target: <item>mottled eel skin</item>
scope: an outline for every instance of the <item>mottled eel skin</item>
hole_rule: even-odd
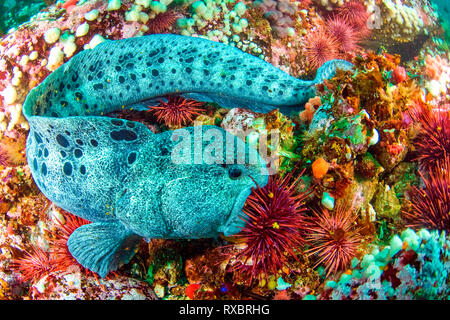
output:
[[[243,225],[239,216],[246,199],[255,185],[250,176],[262,187],[268,180],[266,165],[255,151],[238,138],[217,127],[206,126],[186,128],[155,135],[140,123],[101,116],[106,113],[127,108],[145,107],[151,99],[170,94],[178,94],[206,101],[214,101],[226,107],[239,106],[263,112],[279,107],[301,106],[314,92],[314,85],[335,73],[336,67],[347,69],[352,65],[344,61],[331,61],[320,69],[315,81],[303,81],[292,77],[262,60],[228,46],[203,39],[172,35],[152,35],[144,37],[104,42],[92,50],[85,50],[60,67],[29,93],[23,107],[23,113],[29,122],[30,130],[27,142],[27,158],[34,180],[44,195],[61,208],[93,222],[77,229],[68,240],[69,250],[79,263],[103,276],[130,260],[141,238],[192,238],[215,237],[221,232],[227,235],[236,234]],[[212,133],[218,139],[234,141],[234,146],[227,145],[217,152],[227,159],[231,153],[232,163],[206,163],[204,159],[199,163],[175,164],[171,154],[179,143],[173,136],[189,133],[192,139],[186,140],[192,151],[191,158],[195,158],[195,153],[208,147],[208,142],[200,136]],[[238,146],[245,149],[246,161],[242,164],[237,164]],[[250,163],[249,158],[258,160]]]

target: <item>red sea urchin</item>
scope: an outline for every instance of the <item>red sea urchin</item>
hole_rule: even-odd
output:
[[[105,290],[104,285],[99,280],[98,275],[94,272],[80,265],[72,255],[68,249],[67,242],[71,234],[80,226],[91,223],[92,222],[74,215],[68,212],[64,212],[65,223],[63,223],[57,219],[59,232],[54,234],[55,238],[50,242],[51,251],[50,256],[53,260],[54,266],[53,271],[67,273],[72,266],[78,266],[85,272],[86,276],[93,276],[97,281],[100,287]],[[104,278],[109,279],[110,273]],[[116,272],[110,272],[115,276],[116,276]]]
[[[193,100],[187,100],[182,97],[178,96],[167,96],[167,102],[159,99],[159,106],[149,106],[149,111],[155,114],[158,122],[164,122],[167,126],[171,126],[180,127],[185,124],[193,121],[193,117],[200,114],[200,112],[204,110],[200,108],[203,104],[203,103]]]
[[[320,27],[319,29],[310,33],[306,36],[304,40],[305,44],[305,54],[307,61],[312,68],[318,68],[324,63],[328,61],[339,57],[338,51],[339,45],[336,40],[327,33],[324,28]]]
[[[171,26],[173,26],[176,21],[178,18],[178,14],[172,11],[165,11],[167,12],[157,14],[154,18],[149,20],[147,23],[148,29],[149,27],[148,33],[153,34],[159,34],[167,32]]]
[[[20,279],[21,282],[26,282],[30,281],[35,282],[47,274],[52,273],[55,269],[55,261],[53,257],[39,247],[34,247],[33,245],[31,252],[25,252],[25,256],[21,258],[13,260],[12,264],[12,268],[17,271],[21,274]]]
[[[327,271],[327,275],[346,268],[350,263],[352,258],[355,256],[357,248],[361,241],[362,237],[359,232],[361,228],[355,227],[355,223],[357,216],[350,209],[338,203],[333,212],[323,208],[321,212],[314,212],[314,216],[310,218],[310,223],[307,229],[306,239],[312,247],[305,252],[310,256],[315,256],[317,259],[315,267],[322,263]]]
[[[448,160],[442,167],[428,170],[428,177],[420,173],[424,184],[424,188],[420,189],[415,186],[413,186],[409,193],[411,209],[403,211],[403,216],[407,223],[406,227],[411,227],[415,229],[425,228],[436,229],[450,233],[450,165]]]
[[[450,116],[449,112],[435,112],[421,107],[419,111],[413,110],[411,114],[411,118],[421,123],[421,129],[417,137],[414,142],[414,146],[416,147],[417,156],[415,160],[418,160],[420,164],[420,168],[426,171],[441,168],[444,164],[450,160]]]
[[[25,251],[26,256],[13,261],[12,267],[16,270],[21,273],[21,281],[26,282],[31,280],[35,282],[44,276],[58,271],[65,272],[73,265],[78,265],[77,261],[73,257],[70,253],[67,246],[67,241],[68,239],[75,229],[82,225],[89,223],[89,221],[67,213],[65,216],[65,224],[62,224],[59,220],[59,228],[60,232],[54,234],[56,238],[50,242],[50,253],[44,251],[38,247],[33,247],[30,253]]]
[[[71,254],[69,250],[67,245],[67,241],[72,233],[79,227],[86,224],[90,223],[89,221],[76,216],[69,213],[64,215],[65,221],[64,225],[61,221],[58,221],[59,226],[59,232],[54,234],[55,235],[55,239],[51,241],[51,249],[52,247],[51,256],[53,257],[55,265],[55,271],[60,271],[64,272],[68,270],[71,266],[75,265],[79,265],[75,258]]]
[[[353,27],[342,18],[338,17],[339,16],[335,16],[328,20],[327,19],[326,25],[328,34],[334,38],[338,44],[339,50],[345,53],[350,53],[358,48],[357,42],[361,39],[358,34]]]
[[[243,218],[247,223],[236,237],[246,243],[246,247],[237,253],[234,257],[236,261],[232,270],[242,272],[249,276],[250,281],[256,279],[263,275],[267,277],[268,273],[276,274],[280,268],[286,264],[288,254],[297,260],[296,252],[304,243],[303,235],[304,223],[304,213],[306,209],[303,203],[310,191],[296,194],[296,188],[301,178],[302,172],[293,182],[292,173],[281,176],[270,176],[266,186],[255,189],[248,198],[243,209]]]
[[[344,20],[358,31],[361,35],[365,35],[371,32],[367,26],[367,22],[370,16],[365,5],[359,1],[349,1],[340,6],[337,10],[337,15]]]

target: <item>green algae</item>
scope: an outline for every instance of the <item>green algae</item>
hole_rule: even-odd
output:
[[[16,28],[21,24],[27,21],[34,15],[47,6],[46,2],[42,0],[23,0],[19,1],[13,0],[5,0],[0,5],[0,36],[7,33],[11,28]]]

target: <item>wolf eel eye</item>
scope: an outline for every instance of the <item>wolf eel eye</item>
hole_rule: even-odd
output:
[[[230,169],[229,167],[228,174],[231,179],[235,179],[239,178],[242,174],[242,170],[240,168],[232,167]]]

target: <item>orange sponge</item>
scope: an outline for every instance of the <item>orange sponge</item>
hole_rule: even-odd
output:
[[[327,173],[330,166],[330,165],[327,161],[322,158],[319,158],[313,162],[312,167],[313,174],[315,178],[320,179]]]

